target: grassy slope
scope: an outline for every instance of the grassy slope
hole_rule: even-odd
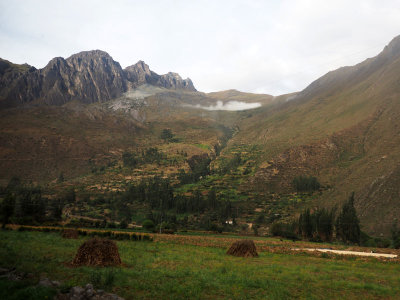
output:
[[[400,160],[400,130],[397,124],[400,116],[400,88],[398,84],[400,64],[400,58],[398,55],[387,61],[379,56],[379,63],[371,59],[355,67],[331,73],[321,80],[322,84],[295,100],[277,106],[261,108],[250,117],[240,122],[240,131],[231,141],[226,151],[239,145],[256,144],[262,151],[258,159],[260,170],[255,176],[259,181],[258,185],[265,188],[270,180],[263,168],[267,168],[269,161],[280,172],[275,180],[277,185],[288,186],[295,175],[307,174],[317,176],[323,184],[334,186],[314,204],[319,205],[323,203],[330,205],[344,201],[352,191],[356,191],[356,205],[365,229],[372,234],[387,233],[400,212],[395,195],[399,190],[393,183],[398,179],[398,164]],[[332,143],[337,149],[330,152],[326,150]],[[343,80],[342,76],[349,76],[349,80]]]
[[[105,285],[106,277],[110,278],[110,270],[86,267],[72,268],[64,265],[72,260],[78,247],[85,239],[67,240],[53,233],[22,232],[1,231],[0,236],[0,266],[10,267],[15,266],[20,271],[34,273],[36,277],[45,276],[63,281],[64,286],[83,285],[97,279],[98,288],[106,288],[128,299],[211,299],[220,298],[241,299],[245,298],[264,299],[286,299],[290,298],[315,299],[396,299],[400,291],[398,274],[400,270],[397,263],[383,262],[372,259],[367,260],[352,258],[333,259],[302,254],[292,255],[261,252],[259,258],[239,258],[227,256],[224,248],[207,247],[175,244],[168,242],[117,242],[124,266],[113,269],[113,285]],[[207,245],[207,237],[203,239]]]

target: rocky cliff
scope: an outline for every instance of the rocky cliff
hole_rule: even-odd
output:
[[[196,91],[190,79],[183,80],[177,73],[169,73],[161,76],[150,70],[148,65],[141,61],[123,70],[118,62],[114,61],[110,55],[103,51],[96,50],[80,52],[66,59],[59,57],[53,59],[42,69],[36,69],[28,65],[17,65],[0,59],[0,107],[8,107],[17,106],[27,103],[60,105],[75,99],[84,103],[103,102],[120,96],[129,89],[138,87],[143,84],[148,84],[173,89],[183,89]]]
[[[150,70],[149,66],[142,61],[140,61],[134,65],[128,67],[124,69],[128,83],[128,86],[135,88],[136,87],[143,84],[149,84],[162,87],[169,89],[183,89],[192,91],[196,91],[196,90],[192,82],[189,78],[185,79],[182,79],[179,74],[171,72],[163,75],[159,75],[156,73]]]

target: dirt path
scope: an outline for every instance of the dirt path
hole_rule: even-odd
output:
[[[334,254],[349,255],[365,256],[378,257],[395,258],[399,255],[392,254],[390,254],[367,252],[360,252],[356,251],[340,250],[326,249],[306,248],[301,248],[303,249],[298,248],[297,249],[293,249],[291,250],[302,251],[312,251],[327,252],[336,253]]]

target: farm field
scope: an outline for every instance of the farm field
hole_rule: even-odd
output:
[[[115,293],[126,299],[289,299],[293,298],[306,299],[400,299],[400,265],[398,259],[384,260],[329,255],[325,253],[294,253],[287,250],[291,248],[321,245],[310,243],[282,241],[278,239],[262,238],[255,239],[259,254],[259,258],[242,258],[229,256],[225,254],[231,242],[238,237],[196,236],[154,235],[154,242],[117,241],[123,266],[110,268],[88,267],[71,267],[70,263],[73,259],[79,246],[89,238],[64,239],[57,233],[0,231],[0,267],[7,268],[15,267],[18,272],[31,273],[30,278],[20,282],[0,279],[0,299],[50,299],[55,292],[50,289],[39,288],[35,286],[40,278],[47,277],[61,282],[64,290],[77,285],[84,286],[91,282],[96,288]],[[336,246],[337,249],[345,247]]]

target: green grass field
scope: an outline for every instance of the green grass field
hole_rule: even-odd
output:
[[[34,287],[40,277],[48,277],[53,280],[61,280],[64,290],[71,286],[93,283],[97,287],[117,294],[127,299],[287,299],[295,298],[306,299],[400,299],[400,265],[398,261],[389,262],[349,257],[340,259],[329,257],[321,257],[300,253],[295,255],[260,252],[259,258],[239,258],[226,255],[226,249],[220,247],[198,246],[165,241],[149,242],[117,241],[123,266],[113,268],[71,267],[67,266],[72,260],[79,246],[86,238],[75,240],[64,239],[56,233],[0,231],[0,267],[16,267],[19,272],[34,273],[34,278],[27,282],[13,282],[0,279],[0,299],[42,299],[51,298],[55,291]],[[205,246],[208,238],[204,236]]]

